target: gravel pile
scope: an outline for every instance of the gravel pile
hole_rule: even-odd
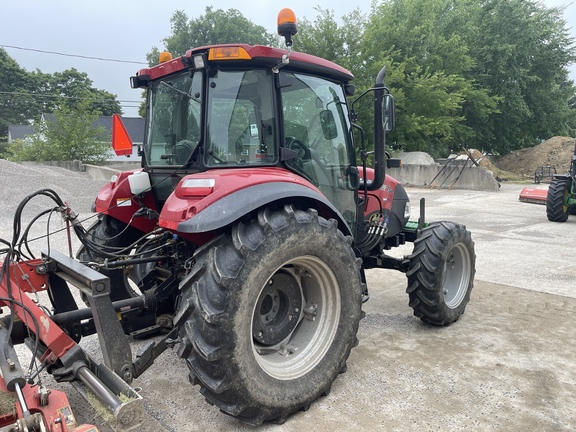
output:
[[[432,165],[436,164],[435,160],[433,159],[431,155],[425,152],[417,151],[412,152],[401,152],[398,156],[402,161],[402,165]]]

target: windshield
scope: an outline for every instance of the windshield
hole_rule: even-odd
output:
[[[206,165],[215,167],[257,164],[274,164],[276,160],[274,103],[272,81],[272,73],[268,70],[230,71],[219,70],[209,81],[210,93],[208,101],[208,121],[205,160]]]
[[[202,73],[195,73],[191,76],[187,73],[154,83],[149,89],[150,114],[145,149],[145,155],[149,166],[163,166],[168,165],[181,166],[186,164],[199,143],[200,137],[202,89]]]

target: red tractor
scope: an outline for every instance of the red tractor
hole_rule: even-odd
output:
[[[395,269],[407,274],[410,306],[416,316],[428,323],[445,327],[458,319],[468,303],[475,273],[475,251],[469,230],[455,222],[425,223],[423,199],[418,222],[409,222],[410,204],[406,190],[384,171],[400,164],[385,152],[385,134],[394,127],[394,102],[384,82],[385,68],[379,73],[374,87],[350,104],[346,101],[354,95],[353,74],[328,60],[290,50],[297,23],[292,12],[284,9],[279,16],[279,30],[289,50],[238,44],[191,48],[185,55],[139,71],[131,80],[132,87],[147,90],[145,141],[141,150],[142,169],[117,174],[99,193],[94,204],[99,220],[87,230],[66,213],[83,245],[75,260],[51,251],[27,264],[49,291],[54,314],[34,320],[47,320],[74,343],[56,349],[41,337],[35,352],[58,379],[83,382],[116,413],[127,404],[118,400],[119,392],[133,396],[124,386],[145,370],[168,347],[174,347],[189,367],[191,383],[198,384],[206,400],[226,413],[246,423],[281,422],[296,411],[307,409],[317,398],[328,393],[335,378],[345,370],[350,351],[358,342],[356,335],[362,315],[362,305],[369,297],[364,271],[374,268]],[[374,98],[374,164],[368,169],[363,130],[355,124],[355,102],[364,97]],[[75,344],[83,336],[96,333],[100,339],[104,363],[95,362]],[[117,117],[112,140],[118,152],[131,151],[131,143]],[[134,360],[124,334],[139,338],[163,335],[140,350]],[[413,241],[413,253],[400,259],[388,255],[387,250]],[[73,304],[69,285],[79,286],[88,309]],[[26,316],[15,301],[5,303]]]

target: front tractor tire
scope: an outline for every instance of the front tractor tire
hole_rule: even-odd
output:
[[[564,205],[571,189],[571,178],[556,178],[551,183],[548,190],[546,205],[546,211],[548,220],[554,222],[566,222],[570,213],[570,206]]]
[[[265,421],[281,423],[293,412],[307,409],[314,400],[329,393],[332,383],[346,368],[346,362],[352,347],[357,344],[356,334],[361,316],[361,296],[364,286],[361,280],[360,264],[351,247],[351,237],[346,237],[338,230],[336,221],[320,218],[315,210],[303,211],[287,206],[279,210],[263,209],[252,222],[241,222],[233,227],[230,234],[223,234],[196,252],[196,264],[181,285],[181,301],[173,323],[179,327],[181,340],[178,354],[188,362],[191,382],[199,385],[207,401],[226,413],[248,424],[258,425]]]
[[[463,313],[470,298],[475,272],[475,258],[474,245],[469,231],[462,225],[451,222],[440,222],[431,224],[423,230],[420,236],[414,243],[414,250],[410,256],[409,269],[407,273],[408,283],[409,304],[415,315],[425,322],[440,326],[447,326],[458,320]]]

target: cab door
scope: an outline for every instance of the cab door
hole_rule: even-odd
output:
[[[315,76],[281,71],[280,78],[284,147],[290,149],[293,157],[285,161],[286,167],[311,181],[338,209],[347,221],[350,228],[354,230],[356,210],[355,200],[357,183],[352,172],[356,172],[353,147],[350,136],[350,125],[344,92],[341,86],[333,82]]]

